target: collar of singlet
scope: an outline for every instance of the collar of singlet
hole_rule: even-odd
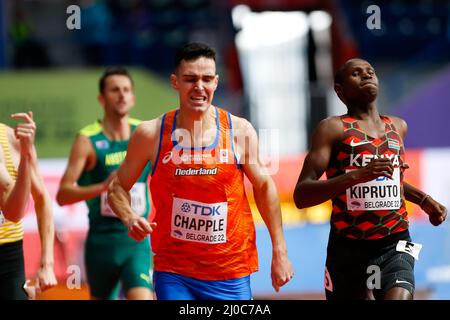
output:
[[[179,145],[178,141],[176,141],[174,137],[174,133],[176,129],[176,122],[179,111],[179,108],[175,113],[172,128],[171,140],[174,148],[179,150],[180,149],[187,150],[185,149],[196,150],[203,150],[212,149],[216,148],[216,147],[218,143],[220,131],[220,124],[219,113],[217,107],[214,107],[216,115],[216,134],[215,139],[212,144],[208,146],[196,147],[190,147],[192,148],[184,147]]]

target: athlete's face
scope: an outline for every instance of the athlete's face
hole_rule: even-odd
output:
[[[378,94],[378,79],[374,69],[367,61],[359,59],[355,59],[348,62],[347,65],[343,71],[342,83],[336,85],[336,90],[338,94],[348,102],[371,102],[375,100]]]
[[[195,60],[189,61],[183,60],[176,71],[176,73],[171,75],[171,83],[173,88],[178,91],[180,100],[180,107],[183,108],[195,111],[203,112],[208,109],[212,102],[214,94],[218,84],[218,76],[216,73],[216,68],[215,61],[212,59],[201,57]]]
[[[117,116],[121,117],[127,115],[130,110],[135,104],[135,97],[133,91],[133,86],[130,79],[124,75],[111,75],[105,79],[105,83],[103,93],[99,97],[100,102],[104,108],[106,113],[110,113]]]

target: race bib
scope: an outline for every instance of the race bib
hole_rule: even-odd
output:
[[[400,240],[397,245],[396,247],[396,251],[408,253],[409,254],[415,258],[415,260],[419,260],[419,254],[421,250],[422,246],[421,244],[414,243],[403,240]]]
[[[147,207],[146,202],[146,182],[138,182],[130,189],[131,202],[131,206],[134,212],[142,217],[146,212]],[[101,194],[101,215],[105,217],[113,217],[118,218],[116,214],[112,210],[109,205],[107,201],[107,193],[105,192]]]
[[[146,185],[146,183],[144,182],[137,182],[132,188],[130,191],[131,199],[131,206],[134,212],[139,215],[142,216],[146,213],[147,209]]]
[[[200,243],[213,244],[226,243],[227,217],[227,202],[211,203],[205,203],[178,198],[173,197],[173,201],[171,225],[171,236],[180,240],[189,241]]]
[[[2,211],[0,209],[0,226],[4,223],[6,222],[6,218],[4,216]]]
[[[346,190],[347,200],[347,209],[351,211],[358,210],[367,210],[371,211],[378,210],[396,210],[400,208],[401,204],[400,173],[399,168],[394,168],[392,179],[382,176],[370,181],[352,186]],[[353,170],[346,170],[347,173]]]

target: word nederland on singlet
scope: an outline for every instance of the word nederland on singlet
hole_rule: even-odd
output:
[[[400,173],[398,156],[391,156],[393,165],[398,167],[394,167],[392,178],[381,176],[373,180],[355,185],[346,190],[347,202],[347,209],[351,211],[362,210],[367,210],[371,211],[376,210],[398,210],[401,206],[400,177]],[[358,161],[360,155],[352,155],[351,164],[361,167],[367,165],[370,161],[369,157],[363,157],[361,162]],[[357,169],[347,169],[346,172],[352,171]]]

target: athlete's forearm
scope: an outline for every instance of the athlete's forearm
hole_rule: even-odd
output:
[[[261,185],[253,188],[254,192],[255,202],[262,217],[268,229],[271,238],[273,254],[276,255],[281,254],[285,254],[287,250],[283,232],[281,210],[279,200],[275,186],[272,180],[269,179]]]
[[[49,198],[40,205],[35,204],[35,208],[37,217],[38,227],[41,244],[41,267],[53,267],[54,259],[53,251],[54,245],[54,227],[52,209],[50,200]]]
[[[327,180],[318,180],[308,179],[298,183],[296,186],[294,193],[294,201],[297,207],[301,209],[313,206],[318,205],[339,195],[346,191],[350,187],[360,182],[360,178],[357,171],[353,171]]]
[[[88,200],[98,196],[103,192],[105,192],[107,188],[106,181],[101,183],[94,184],[87,186],[83,186],[73,185],[68,183],[62,184],[57,194],[56,199],[59,205],[66,205]]]
[[[423,202],[422,201],[426,195],[427,194],[417,188],[404,181],[403,184],[403,188],[405,199],[418,205],[419,205]]]
[[[33,197],[37,220],[38,228],[41,244],[41,267],[53,267],[54,258],[53,254],[54,240],[54,231],[53,210],[52,201],[44,183],[42,176],[40,175],[37,162],[33,161],[31,169],[31,182],[32,180],[31,190]]]
[[[3,206],[2,210],[6,219],[13,222],[18,222],[24,217],[30,194],[31,186],[31,164],[33,156],[32,154],[22,154],[21,157],[18,169],[18,173],[17,178],[12,189],[9,194]]]
[[[131,207],[131,199],[128,191],[125,190],[120,183],[119,179],[116,177],[110,185],[108,189],[108,193],[107,200],[109,205],[115,214],[121,219],[124,224],[128,226],[135,216],[135,214]]]

